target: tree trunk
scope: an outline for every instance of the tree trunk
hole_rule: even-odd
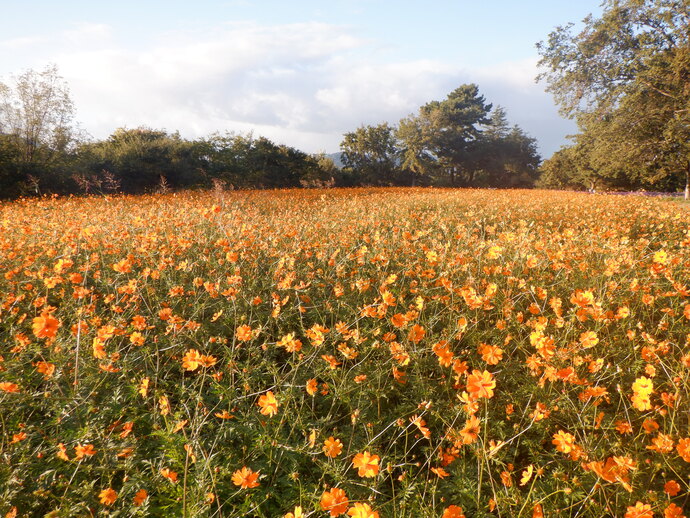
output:
[[[686,180],[684,194],[684,198],[686,201],[690,199],[690,162],[689,162],[686,167],[685,178]]]

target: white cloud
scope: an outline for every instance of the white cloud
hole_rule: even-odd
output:
[[[15,51],[21,50],[41,43],[45,41],[45,39],[41,37],[20,37],[8,39],[9,40],[0,41],[0,49],[3,49]]]
[[[118,40],[119,35],[104,24],[81,24],[43,43],[34,41],[33,45],[45,45],[41,54],[44,63],[55,62],[70,86],[82,126],[98,138],[103,138],[120,126],[134,127],[140,125],[179,131],[186,137],[204,136],[216,131],[251,131],[307,151],[336,151],[343,134],[363,124],[374,124],[386,121],[393,124],[428,101],[442,98],[462,83],[477,82],[488,101],[506,106],[510,121],[518,123],[536,137],[540,137],[538,113],[549,107],[550,100],[541,87],[534,85],[535,59],[474,70],[461,70],[456,66],[433,60],[384,62],[372,48],[377,43],[355,37],[347,28],[321,23],[263,26],[252,23],[221,24],[204,32],[176,32],[157,37],[145,48],[134,49]]]

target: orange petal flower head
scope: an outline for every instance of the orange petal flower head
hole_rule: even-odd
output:
[[[349,504],[349,501],[345,491],[339,488],[332,488],[332,489],[323,493],[320,501],[321,509],[325,511],[329,511],[330,516],[333,517],[338,516],[346,512]]]
[[[254,472],[248,467],[245,466],[239,470],[235,471],[232,476],[232,480],[233,484],[234,484],[242,489],[248,489],[255,488],[259,486],[258,478],[260,474],[259,472]]]
[[[358,469],[358,474],[360,477],[371,478],[376,476],[379,471],[379,463],[380,459],[378,455],[371,455],[367,450],[354,456],[353,462],[353,466]]]
[[[473,370],[472,374],[469,375],[467,381],[467,392],[476,399],[483,398],[489,399],[493,397],[496,384],[491,373],[485,370],[486,371],[481,372],[477,370]]]
[[[259,397],[258,405],[261,409],[260,408],[260,413],[267,416],[271,417],[277,414],[278,410],[278,403],[272,391],[268,391],[267,393]]]

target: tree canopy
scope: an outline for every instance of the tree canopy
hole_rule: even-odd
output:
[[[69,94],[69,88],[58,72],[56,66],[52,65],[41,71],[28,70],[13,79],[13,84],[8,85],[0,82],[0,179],[3,185],[16,187],[21,183],[33,183],[36,187],[40,181],[48,180],[71,150],[76,141],[76,129],[73,123],[74,115],[74,106]]]
[[[346,135],[341,145],[346,168],[354,172],[365,184],[427,184],[461,186],[475,186],[528,187],[534,185],[540,160],[534,139],[525,134],[518,126],[510,127],[504,108],[493,108],[479,92],[478,85],[466,84],[457,88],[441,101],[431,101],[419,108],[418,113],[403,118],[395,128],[386,123],[375,126],[366,126]]]
[[[539,75],[560,106],[561,113],[576,120],[580,131],[574,140],[586,153],[577,153],[589,162],[601,181],[614,185],[633,186],[654,186],[671,189],[685,185],[687,198],[690,185],[690,6],[686,0],[605,0],[601,18],[587,17],[581,31],[574,33],[572,24],[559,27],[550,34],[547,40],[538,44],[543,72]]]

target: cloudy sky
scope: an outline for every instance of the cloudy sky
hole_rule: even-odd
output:
[[[394,123],[428,101],[440,100],[462,83],[475,82],[488,101],[507,109],[508,118],[536,138],[545,158],[565,143],[565,135],[575,132],[572,122],[561,119],[543,84],[535,84],[538,56],[534,45],[558,25],[581,21],[588,13],[600,14],[600,0],[281,0],[149,0],[106,2],[71,0],[3,0],[0,21],[0,80],[11,84],[11,77],[28,69],[40,70],[53,62],[69,85],[80,125],[95,138],[106,138],[115,128],[144,126],[175,131],[190,139],[218,132],[252,132],[309,152],[337,152],[343,134],[363,124]]]

